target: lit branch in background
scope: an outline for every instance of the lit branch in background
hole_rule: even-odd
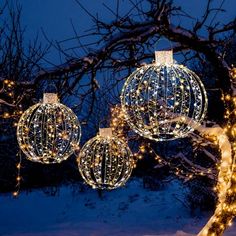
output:
[[[16,83],[13,81],[7,79],[3,79],[5,80],[2,80],[2,89],[0,89],[0,118],[2,118],[5,120],[10,120],[10,122],[15,128],[17,125],[17,123],[19,118],[23,113],[22,106],[21,104],[23,96],[18,96],[15,91],[16,89]]]
[[[127,123],[125,118],[125,114],[123,110],[120,105],[115,105],[115,106],[111,108],[111,115],[110,126],[114,135],[115,135],[123,140],[137,140],[139,136],[135,134],[132,135],[132,137],[129,133],[130,129]],[[138,149],[133,155],[134,161],[134,169],[136,166],[136,164],[138,160],[142,159],[145,152],[145,145],[147,144],[143,143],[145,144],[141,144]]]
[[[0,91],[0,95],[2,98],[1,97],[0,102],[1,106],[5,105],[6,106],[6,110],[0,109],[2,110],[0,116],[5,119],[7,119],[15,116],[16,115],[15,112],[16,112],[15,109],[14,109],[14,113],[10,114],[10,113],[7,108],[12,108],[16,108],[16,103],[14,89],[15,91],[15,82],[6,79],[2,81],[2,88]]]
[[[115,105],[115,106],[111,108],[111,115],[110,126],[112,129],[113,134],[120,138],[125,139],[126,133],[129,129],[125,120],[125,115],[123,111],[119,105]]]

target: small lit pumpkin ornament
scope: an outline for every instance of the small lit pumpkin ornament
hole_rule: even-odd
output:
[[[131,174],[134,164],[133,156],[129,148],[125,142],[117,137],[112,135],[112,128],[103,128],[99,130],[99,134],[93,138],[88,141],[82,148],[79,155],[77,160],[80,173],[86,183],[94,188],[103,189],[114,189],[119,187],[125,184],[129,178]]]
[[[132,73],[127,79],[122,90],[121,97],[122,108],[125,114],[126,119],[129,125],[135,132],[144,137],[155,141],[170,140],[186,136],[191,131],[195,128],[196,124],[202,122],[207,110],[207,97],[206,92],[202,83],[198,76],[195,73],[184,66],[174,63],[172,50],[166,51],[155,51],[155,62],[152,64],[142,66]]]
[[[77,117],[72,110],[59,102],[57,94],[53,93],[44,93],[43,102],[34,105],[25,111],[18,122],[17,131],[17,138],[20,148],[29,160],[45,164],[58,163],[68,158],[78,146],[81,134],[81,128]]]

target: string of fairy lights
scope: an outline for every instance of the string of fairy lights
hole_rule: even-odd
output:
[[[1,118],[5,120],[6,119],[11,119],[12,121],[13,127],[17,127],[19,118],[23,113],[22,107],[21,104],[21,97],[16,95],[15,92],[17,85],[14,80],[5,79],[3,80],[2,81],[2,89],[0,89],[0,95],[3,95],[4,99],[5,100],[6,100],[7,109],[1,112],[0,117]],[[14,192],[12,193],[14,197],[17,197],[20,191],[21,183],[21,166],[22,160],[21,149],[17,154],[17,160],[16,167],[17,171],[16,176],[16,183]]]
[[[15,191],[12,193],[13,197],[17,197],[19,195],[21,184],[21,168],[22,158],[22,154],[21,149],[17,154],[17,156],[19,160],[19,161],[16,165],[17,170],[16,181]]]
[[[219,171],[216,189],[218,194],[218,203],[214,214],[197,236],[220,236],[226,227],[232,224],[232,220],[236,212],[236,166],[235,162],[236,148],[236,125],[232,121],[236,120],[236,93],[223,95],[222,99],[226,106],[225,119],[229,121],[224,129],[217,127],[207,128],[200,124],[206,114],[207,106],[206,91],[198,76],[187,68],[174,62],[172,51],[156,52],[156,62],[137,69],[127,80],[123,88],[121,98],[121,106],[116,106],[111,109],[111,120],[109,129],[101,129],[98,135],[91,139],[83,146],[77,159],[79,171],[85,182],[94,188],[107,189],[113,189],[124,185],[129,178],[138,160],[142,159],[145,154],[153,155],[158,164],[173,165],[171,162],[159,156],[151,146],[150,142],[142,142],[136,151],[132,154],[128,146],[128,135],[130,140],[134,138],[130,132],[130,128],[139,135],[145,138],[158,141],[169,140],[186,136],[194,129],[200,132],[202,136],[218,145],[221,152],[221,161],[218,167]],[[17,139],[21,150],[18,154],[19,160],[17,164],[16,187],[13,196],[18,196],[21,183],[21,165],[23,152],[29,160],[39,162],[44,164],[57,163],[67,159],[79,146],[81,131],[79,122],[72,110],[59,102],[56,94],[46,93],[42,102],[34,105],[24,112],[18,104],[16,109],[11,113],[5,110],[1,116],[4,120],[21,116],[19,123],[13,122],[17,129]],[[9,80],[4,80],[0,93],[6,92],[7,96],[12,99],[12,105],[16,105],[17,101],[14,95],[15,83]],[[232,86],[236,88],[236,69],[234,66],[230,71]],[[185,176],[189,180],[196,174],[201,175],[207,174],[192,168],[192,173]],[[177,176],[185,173],[177,165],[174,169]]]

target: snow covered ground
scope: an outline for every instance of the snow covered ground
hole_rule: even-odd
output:
[[[183,199],[183,187],[176,181],[170,182],[165,189],[157,191],[151,191],[143,188],[142,180],[134,178],[123,188],[109,192],[105,192],[102,198],[99,197],[97,191],[89,189],[83,192],[79,192],[75,193],[76,186],[65,186],[60,188],[60,192],[55,196],[48,196],[41,190],[36,190],[30,193],[22,192],[18,199],[14,199],[9,195],[5,195],[0,198],[0,236],[110,236],[155,236],[153,235],[165,236],[170,235],[187,236],[196,234],[199,230],[207,221],[209,214],[200,214],[200,216],[192,216],[189,211],[181,202]],[[232,227],[225,235],[230,236],[235,236],[236,228]]]

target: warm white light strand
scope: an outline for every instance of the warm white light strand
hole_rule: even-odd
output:
[[[230,187],[231,183],[232,171],[232,149],[231,144],[226,134],[225,134],[223,129],[219,127],[208,128],[202,127],[200,126],[198,129],[201,133],[205,135],[214,136],[216,139],[218,144],[221,151],[221,161],[219,169],[218,180],[217,184],[218,202],[216,209],[213,216],[211,217],[207,223],[199,233],[198,236],[208,236],[212,235],[213,236],[214,234],[209,233],[209,230],[212,226],[217,220],[217,216],[222,214],[221,213],[223,209],[227,206],[228,207],[225,202],[226,198],[227,191]]]

